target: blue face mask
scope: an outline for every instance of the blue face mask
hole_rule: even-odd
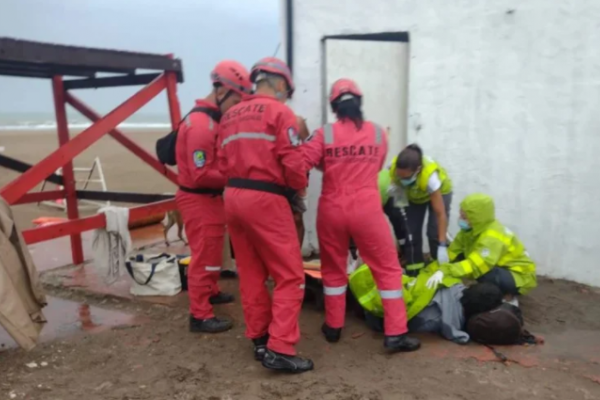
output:
[[[467,231],[471,229],[471,227],[469,223],[465,220],[459,217],[458,224],[461,230]]]
[[[416,172],[413,176],[407,179],[400,179],[402,186],[409,186],[413,185],[416,181],[418,172],[417,174]]]

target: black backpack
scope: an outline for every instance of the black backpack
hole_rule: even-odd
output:
[[[176,144],[179,127],[183,121],[191,114],[196,112],[200,112],[204,113],[217,122],[220,120],[220,112],[214,109],[205,107],[195,107],[179,122],[179,126],[176,129],[165,136],[157,140],[155,149],[158,160],[163,164],[174,166],[176,165]]]
[[[520,309],[508,303],[505,303],[492,310],[474,315],[468,321],[466,325],[466,330],[473,341],[486,345],[502,345],[525,344],[536,344],[536,338],[524,328],[524,321]]]

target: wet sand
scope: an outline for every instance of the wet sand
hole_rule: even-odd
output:
[[[174,185],[155,171],[127,149],[111,137],[107,135],[86,150],[74,160],[74,167],[90,168],[96,156],[100,158],[107,185],[109,191],[122,191],[146,193],[173,193],[176,189]],[[38,162],[47,156],[58,147],[58,139],[56,133],[52,131],[0,131],[0,148],[4,147],[2,154],[32,164]],[[43,216],[66,216],[65,212],[43,205],[29,204],[15,207],[15,213],[18,226],[22,229],[30,228],[34,219]],[[131,130],[124,133],[153,155],[156,140],[168,132],[161,130],[149,130],[145,131]],[[19,176],[19,173],[0,167],[0,187],[4,186]],[[90,183],[89,190],[101,190],[99,185]],[[55,190],[56,186],[52,184],[46,184],[46,190]],[[77,173],[77,179],[85,179],[85,173]],[[89,214],[96,211],[90,210],[82,210],[82,214]],[[38,185],[33,191],[39,191],[42,185]]]

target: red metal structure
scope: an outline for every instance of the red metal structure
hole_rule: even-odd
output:
[[[182,63],[171,56],[57,45],[6,38],[0,38],[0,75],[51,79],[52,85],[59,143],[59,148],[34,166],[4,156],[0,157],[0,165],[22,172],[21,176],[1,189],[0,194],[9,204],[14,205],[66,198],[68,222],[23,231],[26,242],[30,244],[70,235],[73,264],[84,263],[81,232],[105,227],[106,221],[103,214],[84,218],[80,218],[77,204],[78,198],[151,203],[130,209],[130,222],[167,211],[175,208],[174,200],[167,196],[126,193],[108,193],[76,190],[72,160],[107,133],[166,178],[177,184],[177,175],[116,128],[120,124],[166,89],[172,127],[176,129],[181,117],[176,90],[177,83],[183,82]],[[97,114],[71,92],[76,89],[112,87],[144,85],[140,90],[104,116]],[[92,121],[92,125],[74,138],[70,139],[66,110],[68,104]],[[61,184],[65,189],[46,192],[28,193],[44,180]],[[63,177],[57,176],[53,171],[63,167]],[[149,70],[153,73],[138,73],[138,70]],[[63,79],[68,76],[76,79]]]

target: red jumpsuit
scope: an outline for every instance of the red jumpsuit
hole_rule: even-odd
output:
[[[344,324],[346,295],[348,279],[346,273],[349,240],[353,238],[363,259],[371,269],[382,299],[384,308],[385,334],[389,336],[398,335],[408,332],[405,306],[402,296],[402,272],[393,240],[382,209],[378,186],[378,174],[382,167],[387,153],[387,140],[383,130],[367,120],[359,131],[351,121],[339,121],[318,129],[311,140],[303,146],[308,168],[319,166],[323,171],[322,191],[319,201],[317,217],[317,228],[321,257],[321,267],[324,289],[327,325],[332,328],[342,328]]]
[[[251,339],[257,339],[269,334],[268,348],[276,352],[288,355],[295,355],[294,345],[299,341],[300,335],[298,320],[304,293],[304,273],[300,247],[290,204],[284,196],[256,189],[235,187],[233,179],[260,181],[298,190],[307,187],[307,176],[302,151],[299,147],[298,126],[295,115],[287,106],[268,96],[253,95],[246,97],[222,117],[219,136],[219,160],[222,170],[229,180],[224,196],[227,225],[236,254],[242,302],[246,325],[246,336]],[[275,280],[275,288],[271,299],[265,283],[269,275]]]
[[[190,303],[190,312],[196,319],[208,319],[214,317],[213,308],[209,301],[210,296],[219,294],[218,280],[221,268],[223,243],[225,230],[225,220],[223,200],[221,194],[226,182],[224,176],[220,173],[216,156],[216,143],[218,131],[218,123],[205,113],[195,112],[189,115],[179,128],[176,146],[176,155],[178,170],[178,179],[180,187],[176,195],[176,203],[184,221],[186,234],[191,250],[191,262],[188,268],[188,292]],[[216,105],[198,99],[195,106],[217,109]],[[194,192],[207,192],[202,194]]]

